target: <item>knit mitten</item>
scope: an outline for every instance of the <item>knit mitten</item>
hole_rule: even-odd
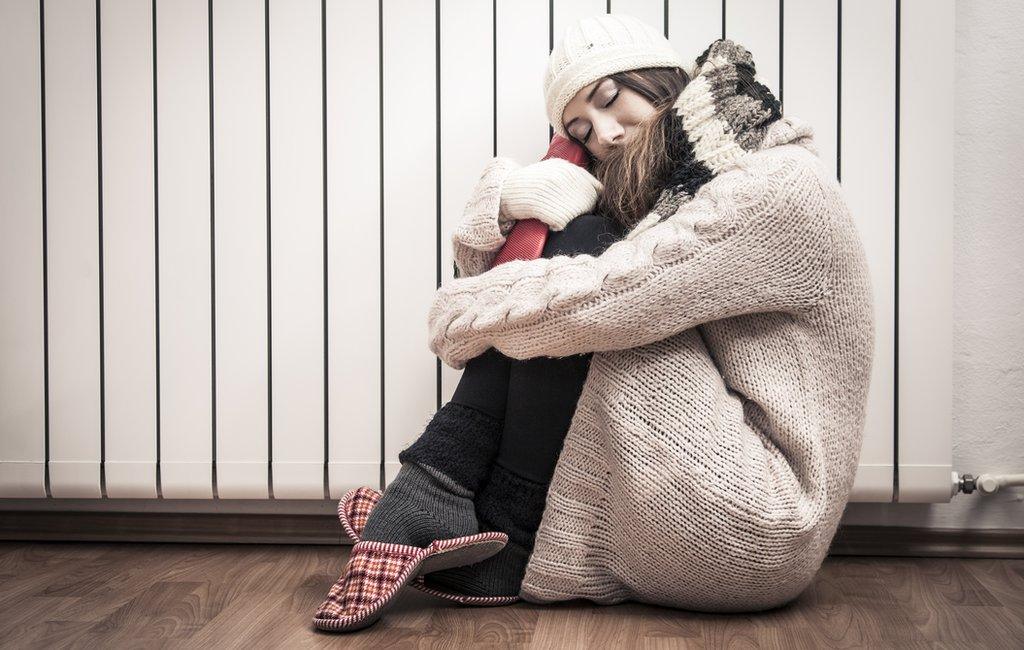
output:
[[[427,585],[440,586],[466,595],[483,596],[518,596],[529,558],[532,552],[536,533],[543,515],[549,484],[531,481],[495,463],[489,478],[475,499],[478,520],[482,531],[496,530],[507,533],[509,540],[500,552],[478,563],[446,569],[428,574],[424,579]]]
[[[499,223],[509,219],[538,219],[554,231],[560,231],[573,219],[582,214],[593,212],[603,185],[587,170],[569,161],[559,158],[550,158],[515,169],[508,174],[502,187],[499,205]]]
[[[503,423],[492,416],[472,407],[449,401],[434,415],[421,436],[398,456],[402,466],[396,478],[388,485],[368,518],[361,538],[424,547],[436,540],[480,533],[474,505],[474,497],[489,470],[497,451]]]

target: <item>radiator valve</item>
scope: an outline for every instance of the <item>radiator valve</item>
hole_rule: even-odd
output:
[[[1002,475],[986,473],[976,477],[968,473],[961,475],[953,472],[955,492],[961,492],[965,494],[970,494],[977,490],[984,494],[994,494],[1003,487],[1016,486],[1024,486],[1024,474],[1012,474]]]

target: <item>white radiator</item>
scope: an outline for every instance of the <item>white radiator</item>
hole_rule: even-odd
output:
[[[794,0],[588,1],[238,0],[9,0],[0,4],[0,300],[0,497],[337,498],[345,489],[394,477],[398,456],[455,388],[460,373],[442,365],[427,349],[426,314],[435,287],[453,272],[449,236],[478,174],[493,154],[538,161],[549,139],[540,83],[552,39],[579,16],[607,11],[630,13],[663,29],[690,61],[722,33],[752,50],[761,76],[790,112],[813,124],[821,156],[840,178],[865,240],[876,294],[877,346],[865,441],[853,500],[946,501],[951,467],[951,285],[954,37],[952,0]]]

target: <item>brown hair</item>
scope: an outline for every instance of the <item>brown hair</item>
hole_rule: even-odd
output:
[[[603,160],[592,159],[591,171],[604,186],[604,190],[599,196],[596,211],[614,219],[624,228],[629,230],[649,212],[672,172],[673,160],[667,148],[670,120],[665,119],[677,97],[691,79],[681,67],[657,67],[632,70],[608,75],[617,85],[629,88],[648,99],[655,108],[655,113],[637,125],[637,129],[626,146],[613,148]],[[574,141],[583,146],[579,140],[573,137]]]

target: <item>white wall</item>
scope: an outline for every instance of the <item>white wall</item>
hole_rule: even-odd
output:
[[[1024,473],[1024,261],[1024,80],[1024,4],[1016,0],[957,1],[956,6],[955,129],[954,242],[954,349],[953,462],[956,471],[978,475],[985,472]],[[850,503],[843,523],[941,527],[1024,528],[1024,488],[1013,488],[991,496],[959,495],[948,504],[894,504]]]

